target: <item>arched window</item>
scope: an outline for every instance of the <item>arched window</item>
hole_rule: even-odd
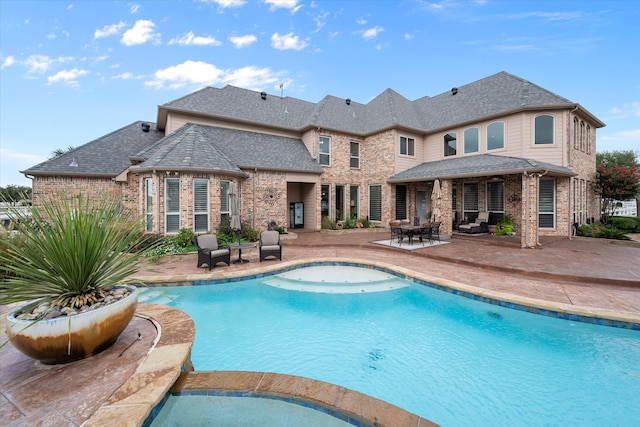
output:
[[[579,126],[578,124],[579,122],[577,118],[573,118],[573,145],[574,149],[579,149]]]
[[[469,128],[464,131],[464,153],[471,153],[478,152],[479,148],[479,128]]]
[[[535,118],[534,133],[534,145],[554,144],[554,117],[551,115],[540,115]]]
[[[505,127],[503,122],[493,122],[487,126],[487,150],[502,149],[505,145],[505,133],[504,131]]]

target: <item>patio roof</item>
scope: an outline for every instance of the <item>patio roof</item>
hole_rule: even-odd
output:
[[[544,172],[553,176],[575,176],[578,175],[568,168],[532,159],[482,154],[480,155],[467,156],[424,163],[396,174],[389,179],[388,183],[400,183],[436,180],[436,178],[443,179],[490,176],[499,175],[519,174],[525,172]]]

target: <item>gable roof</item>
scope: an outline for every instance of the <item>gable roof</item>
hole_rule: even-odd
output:
[[[52,158],[21,172],[26,175],[39,176],[49,175],[66,176],[79,176],[113,178],[128,168],[131,164],[128,156],[154,144],[164,137],[164,132],[155,130],[155,123],[137,121],[130,124],[65,153]],[[148,124],[151,130],[147,132],[143,131],[142,124]],[[74,159],[77,166],[70,166]]]
[[[456,93],[448,91],[433,97],[424,97],[412,102],[391,89],[387,89],[368,103],[363,104],[329,95],[316,104],[289,97],[279,97],[231,86],[220,89],[208,87],[160,106],[158,110],[158,127],[164,129],[169,111],[194,113],[216,118],[296,131],[300,132],[308,128],[316,128],[346,132],[354,135],[365,136],[394,127],[411,129],[421,133],[429,133],[444,128],[457,126],[469,122],[531,109],[578,108],[593,121],[596,127],[604,127],[603,123],[579,105],[521,78],[505,72],[501,72],[457,88]]]
[[[136,154],[131,158],[144,160],[139,164],[131,167],[132,171],[164,170],[214,172],[220,171],[231,174],[244,175],[243,169],[263,169],[301,172],[319,174],[323,171],[320,165],[311,156],[303,142],[298,139],[234,129],[194,124],[186,124],[154,145]]]
[[[544,172],[556,176],[576,176],[577,174],[565,167],[531,159],[484,154],[454,158],[424,163],[396,174],[389,179],[388,183],[396,183],[426,181],[433,180],[437,178],[443,179],[488,176],[506,174]]]

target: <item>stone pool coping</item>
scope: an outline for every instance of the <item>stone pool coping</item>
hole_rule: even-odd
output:
[[[239,272],[217,271],[207,274],[147,276],[135,280],[147,285],[155,286],[191,285],[211,281],[219,282],[241,280],[253,277],[259,277],[306,266],[329,264],[360,266],[379,269],[393,273],[400,277],[413,281],[426,284],[440,290],[484,302],[558,318],[632,329],[640,330],[640,314],[543,300],[482,288],[447,279],[436,277],[410,269],[382,262],[375,262],[354,258],[324,258],[320,260],[311,258],[284,262]]]
[[[111,424],[134,426],[140,426],[171,390],[209,390],[251,391],[295,396],[304,400],[332,406],[341,411],[381,425],[414,426],[436,425],[431,422],[388,403],[336,385],[299,377],[270,373],[219,371],[191,372],[190,354],[195,334],[195,327],[190,317],[184,313],[168,306],[140,303],[136,315],[145,316],[157,325],[158,336],[147,356],[140,364],[134,373],[82,426],[99,426]],[[385,263],[364,261],[360,259],[327,258],[322,260],[308,259],[289,261],[233,273],[216,271],[209,274],[148,276],[135,281],[153,286],[186,285],[210,280],[221,281],[241,280],[247,277],[258,277],[303,266],[328,264],[351,265],[382,269],[411,280],[434,284],[436,288],[463,296],[518,309],[531,308],[536,313],[578,320],[594,319],[594,323],[599,323],[614,326],[626,325],[632,329],[640,329],[640,315],[540,300],[480,288],[445,279],[434,277],[412,270]]]

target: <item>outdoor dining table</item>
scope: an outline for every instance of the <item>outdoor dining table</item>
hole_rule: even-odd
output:
[[[419,234],[417,235],[422,234],[424,228],[430,228],[430,226],[405,224],[407,225],[401,225],[400,227],[403,232],[403,234],[406,234],[409,240],[409,244],[412,245],[413,243],[413,239],[414,235]]]

